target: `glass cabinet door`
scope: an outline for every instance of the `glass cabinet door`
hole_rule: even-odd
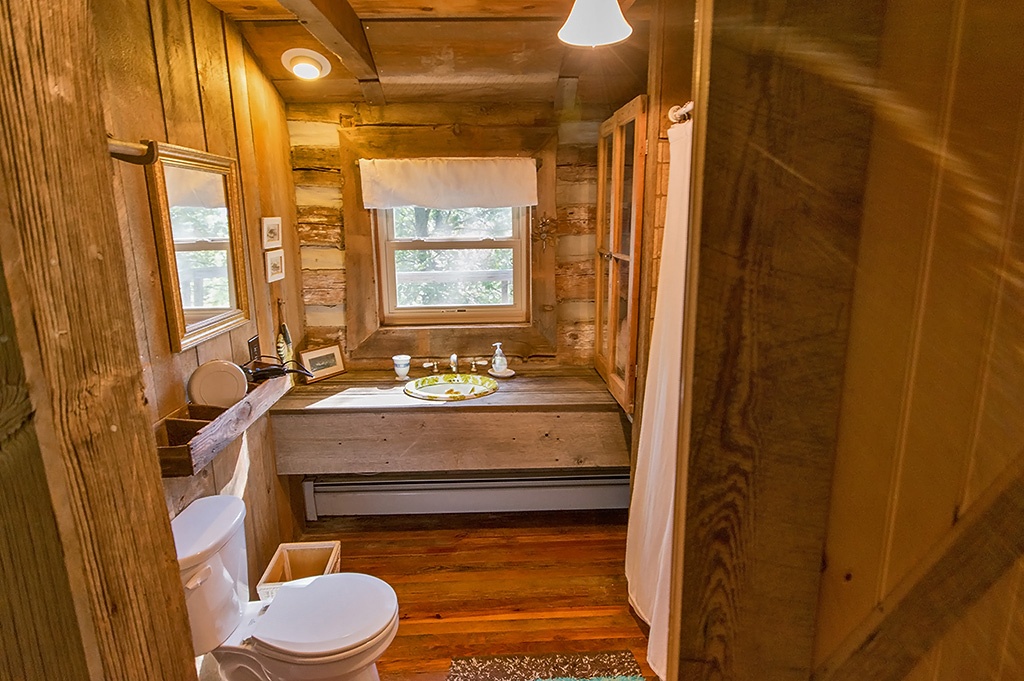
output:
[[[646,151],[646,97],[641,95],[619,110],[601,125],[598,152],[598,199],[596,255],[597,299],[596,306],[595,365],[615,398],[629,415],[633,411],[636,375],[637,318],[640,265],[639,248],[642,223],[643,186]]]

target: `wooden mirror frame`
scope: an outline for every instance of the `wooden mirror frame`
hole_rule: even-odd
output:
[[[151,210],[156,234],[157,249],[169,337],[174,352],[180,352],[222,334],[247,322],[251,318],[246,273],[245,248],[237,164],[234,159],[165,143],[155,143],[157,155],[156,161],[146,167],[146,171]],[[228,248],[235,291],[236,304],[234,308],[188,327],[185,318],[177,267],[164,168],[165,163],[180,167],[215,173],[224,176],[230,241]]]

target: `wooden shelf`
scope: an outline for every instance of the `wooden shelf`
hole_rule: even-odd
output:
[[[290,377],[284,376],[266,381],[252,388],[244,398],[229,408],[224,408],[190,403],[157,425],[157,449],[163,477],[185,477],[197,474],[260,417],[264,415],[291,387]]]

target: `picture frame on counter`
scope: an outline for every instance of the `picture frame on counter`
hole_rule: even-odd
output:
[[[317,349],[302,351],[300,357],[303,365],[313,374],[313,378],[307,378],[305,382],[310,383],[346,372],[346,369],[339,345],[334,345]]]

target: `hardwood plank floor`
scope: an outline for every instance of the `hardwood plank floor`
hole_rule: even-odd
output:
[[[647,639],[628,608],[624,567],[626,520],[625,511],[334,518],[308,524],[304,540],[339,539],[342,543],[341,570],[375,575],[392,585],[398,596],[401,619],[397,637],[377,665],[382,681],[444,681],[452,657],[459,656],[631,650],[648,678],[654,678],[645,658]]]

